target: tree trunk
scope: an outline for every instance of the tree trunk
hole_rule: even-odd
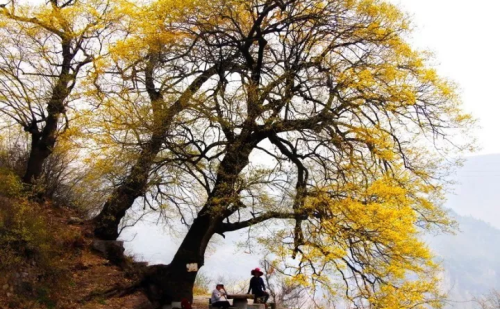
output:
[[[50,155],[53,151],[56,141],[56,137],[60,115],[65,112],[65,108],[64,101],[68,98],[73,86],[69,84],[75,80],[77,72],[71,74],[71,62],[75,54],[71,52],[71,42],[63,38],[62,49],[63,61],[61,67],[61,72],[55,85],[52,91],[51,97],[47,105],[47,116],[45,120],[45,125],[40,132],[35,121],[30,127],[24,129],[31,134],[32,140],[30,154],[25,174],[23,178],[23,182],[32,185],[41,175],[44,162]]]
[[[153,72],[158,60],[158,55],[154,54],[150,54],[150,60],[145,71],[146,79],[146,86],[151,102],[153,112],[154,130],[151,138],[143,148],[137,160],[123,183],[113,191],[111,195],[106,202],[98,216],[94,218],[94,233],[96,237],[105,240],[116,240],[120,234],[118,230],[121,219],[125,216],[126,211],[132,206],[136,198],[144,194],[147,188],[148,179],[152,164],[160,150],[165,134],[169,127],[173,117],[180,109],[180,104],[177,102],[171,106],[169,111],[163,112],[162,107],[165,103],[160,93],[155,89]]]
[[[115,189],[105,204],[99,215],[94,218],[94,233],[96,237],[105,240],[116,240],[120,234],[118,230],[121,219],[125,216],[126,211],[132,206],[136,198],[144,194],[147,187],[149,173],[154,160],[161,148],[163,136],[160,134],[152,137],[149,143],[144,147],[131,171],[123,183]]]
[[[93,221],[95,225],[94,233],[96,237],[105,240],[115,240],[119,237],[118,227],[127,210],[132,206],[136,198],[144,194],[147,189],[147,181],[151,167],[156,157],[160,150],[165,136],[175,116],[185,109],[187,103],[194,93],[213,75],[218,72],[216,67],[212,67],[196,78],[184,92],[176,102],[171,105],[168,109],[164,110],[163,107],[165,103],[162,96],[155,88],[153,75],[153,71],[158,60],[156,55],[151,55],[150,61],[146,70],[146,86],[152,105],[154,121],[154,131],[151,139],[142,150],[139,157],[131,171],[122,185],[115,189],[99,214]]]
[[[45,160],[49,157],[52,152],[56,142],[56,137],[58,121],[61,113],[59,112],[63,109],[61,101],[58,107],[58,110],[55,111],[49,107],[49,113],[44,127],[41,133],[37,130],[36,125],[30,130],[31,138],[31,146],[30,153],[25,173],[23,177],[23,182],[31,185],[41,176]]]
[[[43,164],[51,152],[49,149],[40,147],[36,142],[31,142],[31,148],[24,176],[23,177],[23,182],[27,184],[32,184],[39,178],[42,173]],[[34,137],[31,138],[34,139]]]
[[[248,142],[238,142],[231,146],[220,165],[215,186],[206,203],[193,223],[173,259],[170,265],[157,265],[150,267],[145,278],[144,282],[149,299],[159,308],[163,305],[169,304],[173,301],[180,301],[185,298],[192,302],[193,294],[193,287],[197,272],[187,272],[187,264],[196,263],[199,270],[204,264],[204,257],[207,246],[211,238],[221,225],[224,218],[230,214],[226,208],[237,200],[235,185],[238,176],[248,163],[250,153],[259,140],[253,140]]]
[[[188,272],[187,264],[196,264],[198,271],[204,264],[204,257],[207,246],[216,229],[217,223],[220,219],[213,218],[207,211],[204,214],[195,219],[192,225],[172,261],[169,265],[155,265],[149,268],[146,275],[143,283],[146,288],[146,292],[150,301],[158,307],[169,304],[173,301],[179,301],[186,299],[192,302],[193,296],[193,288],[197,273],[197,271]]]

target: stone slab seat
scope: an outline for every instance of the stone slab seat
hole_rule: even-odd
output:
[[[247,304],[247,309],[266,309],[265,304]],[[219,309],[219,307],[215,307],[210,304],[209,305],[208,309]],[[231,306],[228,308],[237,308],[232,306]]]
[[[247,304],[246,307],[248,309],[266,309],[266,305],[264,304]],[[212,306],[209,302],[209,304],[208,308],[211,309],[219,309],[219,307]],[[231,308],[236,309],[236,307],[232,306],[228,307]]]
[[[265,309],[265,304],[264,307],[249,307],[248,304],[248,299],[254,299],[254,295],[252,294],[228,294],[227,297],[229,299],[233,299],[233,307],[237,309],[246,309],[250,308],[255,309]]]

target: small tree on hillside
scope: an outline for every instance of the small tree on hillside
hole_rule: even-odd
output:
[[[110,24],[110,12],[112,7],[109,1],[92,0],[86,1],[65,1],[51,0],[41,5],[31,5],[16,1],[9,1],[0,7],[0,112],[18,123],[31,136],[30,153],[23,179],[25,183],[31,184],[40,177],[44,163],[54,149],[58,136],[68,125],[68,109],[78,97],[73,91],[85,66],[93,61],[102,47],[102,42]],[[61,124],[63,118],[66,124]]]

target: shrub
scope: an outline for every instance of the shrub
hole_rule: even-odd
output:
[[[22,193],[23,189],[22,183],[18,175],[17,175],[11,170],[4,168],[0,167],[0,194],[6,197],[20,197]]]
[[[2,130],[0,137],[0,168],[6,170],[12,171],[16,176],[22,177],[25,171],[29,155],[29,149],[28,136],[23,132],[19,130],[14,130],[11,128]]]
[[[17,305],[10,307],[17,308],[25,308],[28,303],[43,303],[49,308],[54,301],[58,292],[69,280],[68,262],[66,258],[68,246],[73,244],[80,235],[74,231],[56,223],[57,218],[52,217],[53,213],[47,205],[37,204],[22,196],[7,196],[6,192],[19,192],[19,181],[12,181],[12,187],[3,182],[0,194],[0,249],[0,286],[7,284],[12,288],[9,300]],[[0,179],[5,178],[11,179],[11,176],[0,173]]]

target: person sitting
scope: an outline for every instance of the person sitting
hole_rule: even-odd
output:
[[[212,295],[210,301],[212,307],[222,308],[225,309],[229,308],[230,304],[227,300],[223,300],[222,297],[226,297],[227,293],[224,288],[223,284],[220,283],[216,285],[216,289],[212,292]]]
[[[251,271],[252,276],[253,276],[250,281],[250,284],[248,292],[250,295],[250,290],[254,296],[256,301],[261,298],[264,298],[263,303],[266,303],[269,297],[269,293],[265,291],[265,285],[263,279],[260,277],[264,274],[263,273],[259,268],[256,268]]]

